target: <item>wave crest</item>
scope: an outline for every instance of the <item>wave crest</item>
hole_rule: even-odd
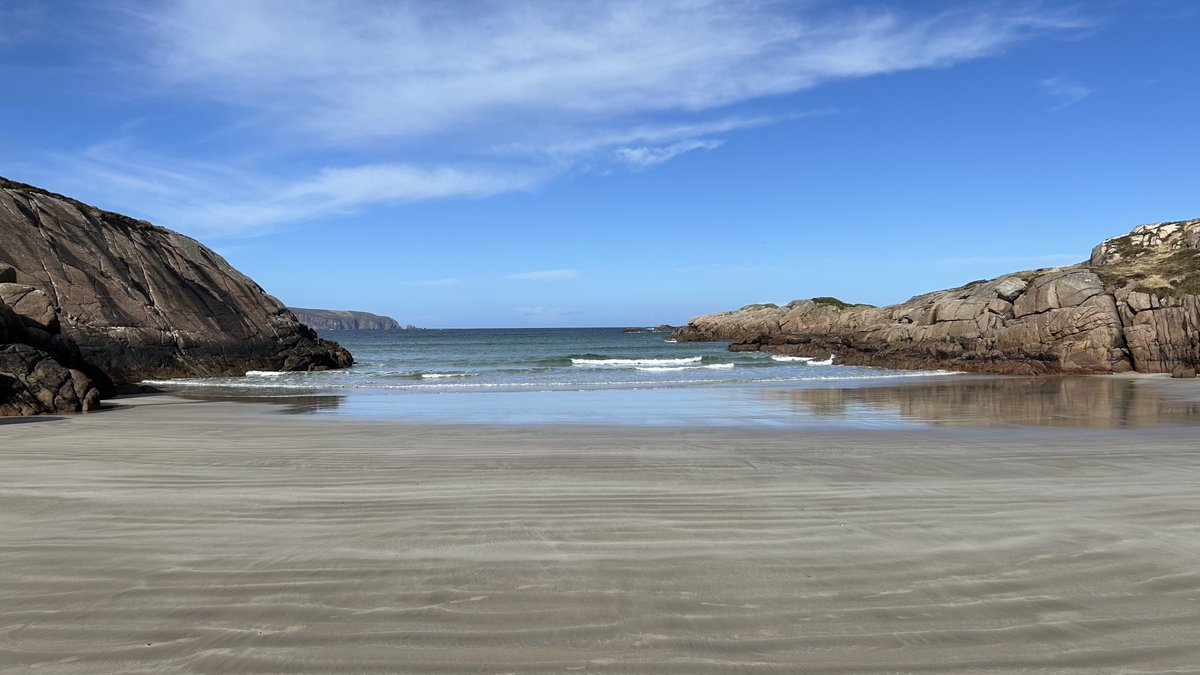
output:
[[[572,365],[591,367],[644,367],[667,366],[677,366],[700,363],[703,357],[697,356],[695,357],[652,359],[590,358],[571,358]]]

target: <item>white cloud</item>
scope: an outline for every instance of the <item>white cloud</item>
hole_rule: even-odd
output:
[[[642,169],[662,163],[686,152],[699,149],[708,150],[714,149],[722,145],[723,141],[717,140],[686,140],[666,146],[654,147],[643,146],[639,147],[627,147],[615,149],[615,154],[621,161],[636,169]]]
[[[271,112],[273,121],[304,129],[325,141],[349,142],[420,135],[515,122],[537,128],[537,121],[570,119],[582,125],[632,113],[703,111],[808,88],[829,80],[948,65],[992,54],[1039,31],[1080,25],[1071,17],[1020,10],[952,11],[929,16],[908,16],[882,8],[857,8],[834,13],[816,3],[800,4],[710,0],[536,2],[457,5],[373,1],[297,3],[286,0],[179,0],[141,12],[152,50],[147,61],[157,78],[236,105]]]
[[[554,269],[552,270],[547,270],[523,272],[506,275],[505,279],[525,281],[550,281],[570,279],[580,276],[579,271],[571,269]]]
[[[310,176],[265,178],[256,172],[227,163],[190,162],[141,152],[127,143],[107,143],[88,148],[78,154],[56,157],[63,171],[56,171],[42,182],[86,199],[91,195],[103,195],[100,206],[144,217],[166,226],[199,235],[228,237],[264,233],[283,223],[314,219],[340,213],[349,213],[374,204],[396,204],[451,197],[478,198],[501,193],[534,190],[548,178],[544,171],[510,166],[420,166],[405,164],[376,164],[322,169]]]
[[[171,103],[216,102],[191,122],[201,127],[179,131],[207,151],[207,162],[180,161],[178,149],[151,152],[134,139],[65,156],[47,174],[107,195],[108,201],[163,224],[209,235],[255,234],[288,222],[356,211],[367,206],[449,198],[475,198],[536,189],[566,172],[583,170],[646,169],[696,150],[712,150],[736,132],[832,111],[797,112],[778,97],[837,80],[951,65],[999,53],[1016,42],[1085,25],[1071,15],[1002,5],[921,15],[868,5],[707,0],[433,3],[399,3],[388,0],[166,0],[160,3],[129,3],[108,15],[126,23],[119,37],[126,86],[140,98],[182,97]],[[135,125],[120,131],[127,140],[152,132]]]
[[[1082,101],[1093,93],[1092,89],[1077,82],[1060,78],[1046,78],[1037,83],[1045,94],[1060,101],[1052,110],[1056,111]]]

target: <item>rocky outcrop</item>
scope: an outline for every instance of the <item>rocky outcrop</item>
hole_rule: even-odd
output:
[[[317,330],[402,330],[400,324],[393,318],[360,311],[314,309],[292,307],[288,309],[303,323]]]
[[[0,289],[5,304],[47,333],[56,323],[62,337],[76,345],[83,363],[90,364],[119,384],[151,378],[240,374],[250,369],[307,370],[343,367],[352,363],[351,355],[335,343],[321,340],[282,304],[208,248],[190,238],[143,221],[112,213],[33,187],[0,179],[0,263],[15,267],[14,280],[21,286]]]
[[[1200,365],[1200,219],[1140,226],[1127,235],[1111,238],[1097,246],[1088,262],[1066,267],[1023,272],[915,297],[904,303],[881,308],[843,303],[831,298],[795,301],[783,307],[753,305],[734,311],[697,317],[671,335],[678,341],[729,340],[733,351],[755,350],[824,357],[834,353],[838,362],[898,368],[944,368],[1005,374],[1171,372],[1185,377]]]
[[[0,415],[29,415],[68,412],[87,412],[99,406],[101,388],[107,384],[103,375],[83,362],[77,346],[61,333],[60,323],[48,296],[33,287],[15,283],[16,271],[11,267],[0,264]]]

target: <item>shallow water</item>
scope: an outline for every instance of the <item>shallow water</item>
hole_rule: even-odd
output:
[[[511,424],[607,424],[700,427],[915,429],[930,427],[1024,427],[1113,428],[1195,424],[1200,418],[1200,403],[1169,397],[1161,382],[1118,377],[1006,378],[923,371],[898,371],[828,364],[758,353],[730,353],[723,343],[665,343],[663,333],[625,333],[618,329],[545,329],[541,330],[478,330],[333,333],[356,354],[357,366],[346,371],[315,373],[251,373],[247,377],[159,381],[158,386],[190,396],[277,402],[293,413],[456,423]]]

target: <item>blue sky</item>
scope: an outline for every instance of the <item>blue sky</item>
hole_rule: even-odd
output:
[[[298,2],[292,1],[0,2],[0,174],[161,224],[201,239],[289,305],[369,310],[427,327],[653,325],[752,303],[826,295],[878,305],[1006,272],[1082,261],[1097,242],[1141,223],[1200,217],[1200,48],[1200,4],[1190,0],[1125,2],[598,2]]]

